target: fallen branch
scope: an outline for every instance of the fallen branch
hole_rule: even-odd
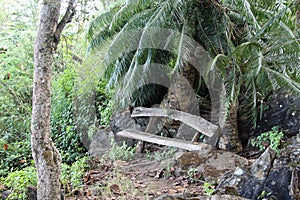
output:
[[[168,138],[140,131],[133,129],[127,129],[116,133],[117,136],[119,136],[134,139],[157,144],[162,145],[179,148],[182,149],[192,151],[199,151],[208,152],[212,149],[211,145],[206,144],[204,143],[194,144],[188,141],[185,141],[173,138]]]
[[[218,128],[218,126],[210,122],[199,116],[194,115],[184,112],[172,109],[149,108],[139,107],[135,107],[133,111],[131,117],[165,117],[172,118],[172,119],[180,121],[191,127],[205,135],[211,137],[217,132]]]

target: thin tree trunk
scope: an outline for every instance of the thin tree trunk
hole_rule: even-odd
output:
[[[44,0],[41,12],[39,28],[37,32],[34,48],[34,72],[33,95],[33,100],[31,126],[31,138],[32,152],[38,176],[37,196],[39,200],[57,200],[61,199],[61,185],[60,181],[61,167],[61,158],[50,137],[50,121],[51,99],[51,83],[53,56],[57,47],[61,33],[66,24],[70,21],[74,13],[73,1],[70,1],[67,11],[61,22],[59,24],[58,21],[61,4],[61,0]]]

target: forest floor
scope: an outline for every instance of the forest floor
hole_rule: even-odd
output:
[[[119,160],[113,161],[108,158],[100,160],[96,158],[89,160],[90,170],[85,173],[84,178],[84,186],[80,189],[76,189],[71,191],[72,196],[66,197],[66,200],[85,199],[115,200],[119,199],[134,200],[146,200],[162,194],[167,194],[188,193],[196,196],[201,195],[210,195],[214,190],[214,183],[204,181],[200,173],[198,173],[196,168],[191,168],[183,170],[176,166],[175,153],[174,149],[169,149],[163,148],[154,152],[149,152],[141,154],[136,154],[132,160],[128,161],[123,161]]]

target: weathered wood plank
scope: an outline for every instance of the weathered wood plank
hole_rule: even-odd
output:
[[[172,109],[149,108],[140,107],[136,107],[133,111],[131,116],[134,117],[165,117],[172,118],[172,119],[180,121],[191,127],[205,135],[211,137],[217,132],[218,128],[218,126],[210,122],[199,116],[194,115],[184,112]]]
[[[116,133],[117,136],[140,140],[143,141],[167,146],[174,147],[191,151],[201,151],[208,152],[212,149],[211,145],[206,144],[204,143],[194,144],[188,141],[185,141],[173,138],[168,138],[140,131],[133,129],[127,129]]]

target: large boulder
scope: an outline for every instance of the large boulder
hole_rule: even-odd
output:
[[[255,131],[256,135],[257,134],[271,130],[273,126],[278,126],[279,129],[283,131],[286,136],[290,137],[294,136],[300,132],[300,98],[296,96],[283,91],[284,90],[280,90],[275,92],[263,101],[262,106],[262,118],[257,122],[258,127]]]
[[[275,156],[275,152],[269,148],[249,167],[245,167],[237,168],[227,173],[221,178],[217,189],[219,194],[229,194],[233,193],[246,198],[253,199],[264,198],[282,200],[294,200],[299,199],[300,193],[299,181],[300,173],[299,169],[300,159],[300,142],[299,137],[292,137],[287,141],[279,154]]]
[[[186,170],[190,168],[197,168],[197,171],[203,174],[205,180],[217,180],[223,176],[226,173],[237,167],[245,167],[251,164],[247,159],[237,155],[231,152],[222,151],[218,150],[215,150],[208,153],[196,152],[192,152],[178,153],[176,156],[177,167],[181,168],[182,170]]]

